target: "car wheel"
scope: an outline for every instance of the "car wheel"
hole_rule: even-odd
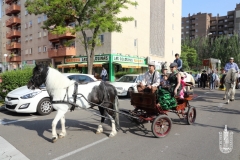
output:
[[[128,89],[127,96],[129,99],[131,96],[131,94],[134,90],[132,87]]]
[[[41,115],[47,115],[51,113],[53,109],[53,107],[51,103],[49,98],[43,98],[38,104],[37,109],[37,113]]]

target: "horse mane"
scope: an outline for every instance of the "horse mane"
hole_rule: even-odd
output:
[[[66,88],[75,82],[72,80],[70,80],[60,72],[57,70],[53,68],[49,67],[48,66],[48,71],[46,79],[46,87],[50,90],[55,89],[59,89]]]

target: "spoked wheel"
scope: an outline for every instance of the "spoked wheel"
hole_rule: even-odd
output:
[[[193,124],[195,122],[196,116],[196,108],[195,107],[191,107],[188,109],[187,116],[187,120],[189,125]]]
[[[167,136],[170,131],[172,126],[172,122],[170,118],[167,117],[169,116],[164,115],[160,115],[153,121],[152,126],[152,131],[155,137],[160,138]]]

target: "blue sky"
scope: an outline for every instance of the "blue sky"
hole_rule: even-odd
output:
[[[227,15],[227,11],[230,11],[235,9],[237,3],[240,3],[240,0],[182,0],[182,17],[187,17],[190,12],[191,16],[192,14],[200,12],[205,13],[212,13],[212,16],[217,16],[218,12],[220,16],[222,16]]]

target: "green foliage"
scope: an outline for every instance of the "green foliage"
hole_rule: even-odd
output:
[[[79,73],[79,70],[75,68],[71,68],[68,72],[69,73]]]
[[[180,59],[181,58],[183,62],[183,66],[184,70],[187,70],[191,68],[196,65],[197,59],[197,54],[195,49],[190,47],[186,45],[183,45],[181,51],[181,55]]]
[[[47,15],[48,19],[44,23],[43,28],[55,34],[62,34],[67,31],[73,34],[78,33],[79,31],[83,34],[79,37],[78,36],[79,42],[83,43],[88,60],[88,73],[91,74],[92,70],[92,66],[94,58],[95,52],[95,47],[100,44],[98,35],[105,32],[122,32],[122,27],[121,23],[124,22],[132,21],[134,17],[129,17],[125,16],[123,17],[119,17],[120,13],[126,9],[128,9],[128,5],[137,5],[137,3],[130,0],[67,0],[27,0],[25,3],[28,13],[37,15],[42,14]],[[72,22],[76,22],[74,28],[65,27]],[[91,30],[92,35],[87,35],[86,30]],[[91,40],[89,40],[88,36],[91,36]]]
[[[224,67],[227,62],[229,61],[229,57],[234,57],[234,60],[239,66],[240,62],[240,38],[237,33],[231,36],[225,35],[224,35],[214,38],[216,39],[211,39],[211,37],[206,37],[204,36],[197,38],[191,40],[187,38],[182,41],[182,46],[187,46],[193,48],[197,51],[197,54],[196,65],[202,65],[202,60],[205,59],[211,58],[220,59],[221,63],[221,67]]]
[[[8,93],[13,90],[19,87],[26,85],[30,79],[32,75],[32,68],[28,67],[27,67],[22,70],[14,70],[5,72],[0,75],[0,76],[2,79],[2,83],[0,83],[0,96],[3,98],[5,98]]]
[[[124,71],[120,71],[116,73],[115,72],[115,76],[117,79],[127,74],[139,74],[141,73],[137,71],[129,72],[131,71],[126,72]]]

